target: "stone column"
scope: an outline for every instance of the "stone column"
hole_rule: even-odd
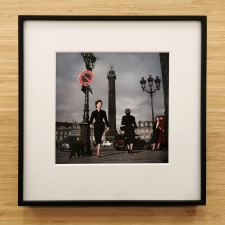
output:
[[[110,129],[106,134],[106,140],[111,142],[114,143],[115,141],[115,135],[117,134],[116,125],[116,97],[115,86],[116,74],[114,70],[113,69],[113,65],[110,65],[111,68],[108,73],[107,76],[109,82],[108,83],[108,111],[109,129]]]

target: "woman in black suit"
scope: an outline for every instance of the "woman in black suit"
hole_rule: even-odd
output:
[[[137,128],[136,122],[135,121],[135,117],[131,115],[130,114],[131,110],[127,108],[126,110],[125,108],[125,113],[126,115],[122,117],[121,125],[123,125],[125,126],[124,130],[125,132],[126,142],[128,149],[128,153],[132,153],[133,144],[135,139],[135,128]]]
[[[159,116],[157,116],[156,115],[155,120],[153,127],[153,136],[151,142],[152,144],[153,142],[152,147],[152,151],[154,151],[156,147],[157,142],[158,144],[158,139],[159,133],[160,131],[158,127],[159,123]]]
[[[107,128],[106,131],[109,131],[109,123],[107,119],[106,112],[103,110],[101,110],[102,105],[102,101],[100,100],[98,100],[95,102],[96,110],[92,112],[90,122],[90,128],[92,128],[93,119],[95,119],[94,128],[94,132],[95,140],[97,148],[97,156],[100,157],[100,145],[102,142],[102,140],[101,139],[105,129],[105,125],[106,123]],[[103,118],[105,122],[104,124],[103,120]]]

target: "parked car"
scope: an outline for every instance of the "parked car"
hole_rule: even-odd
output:
[[[63,143],[62,146],[62,148],[70,148],[70,145],[67,143]]]
[[[117,150],[126,150],[125,141],[125,135],[123,134],[117,134],[119,135],[115,135],[115,139],[114,148]]]
[[[109,146],[113,146],[113,143],[112,143],[108,141],[103,141],[102,146],[104,147]]]
[[[65,143],[62,143],[61,147],[61,151],[64,151],[65,149],[69,149],[70,147],[69,143],[63,142]]]
[[[115,135],[115,139],[114,148],[117,150],[126,150],[126,139],[124,134],[117,134],[119,135]],[[146,143],[146,141],[145,140],[141,140],[139,135],[135,134],[135,140],[133,144],[133,149],[145,149],[147,148]]]

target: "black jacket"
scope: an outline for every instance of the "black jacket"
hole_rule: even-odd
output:
[[[98,113],[98,110],[94,110],[96,111],[93,111],[91,115],[90,124],[94,123],[93,122],[93,120],[94,118],[96,122],[100,122],[104,120],[102,119],[104,119],[106,126],[109,127],[109,123],[107,118],[106,113],[104,110],[100,110]]]
[[[121,124],[126,126],[127,127],[132,127],[137,128],[136,122],[135,121],[135,117],[131,115],[127,115],[122,117],[122,120]]]

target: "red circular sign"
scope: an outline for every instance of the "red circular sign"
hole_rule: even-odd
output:
[[[87,70],[85,71],[84,71],[80,74],[78,78],[78,82],[82,85],[86,86],[91,84],[94,80],[94,76],[93,72]]]

